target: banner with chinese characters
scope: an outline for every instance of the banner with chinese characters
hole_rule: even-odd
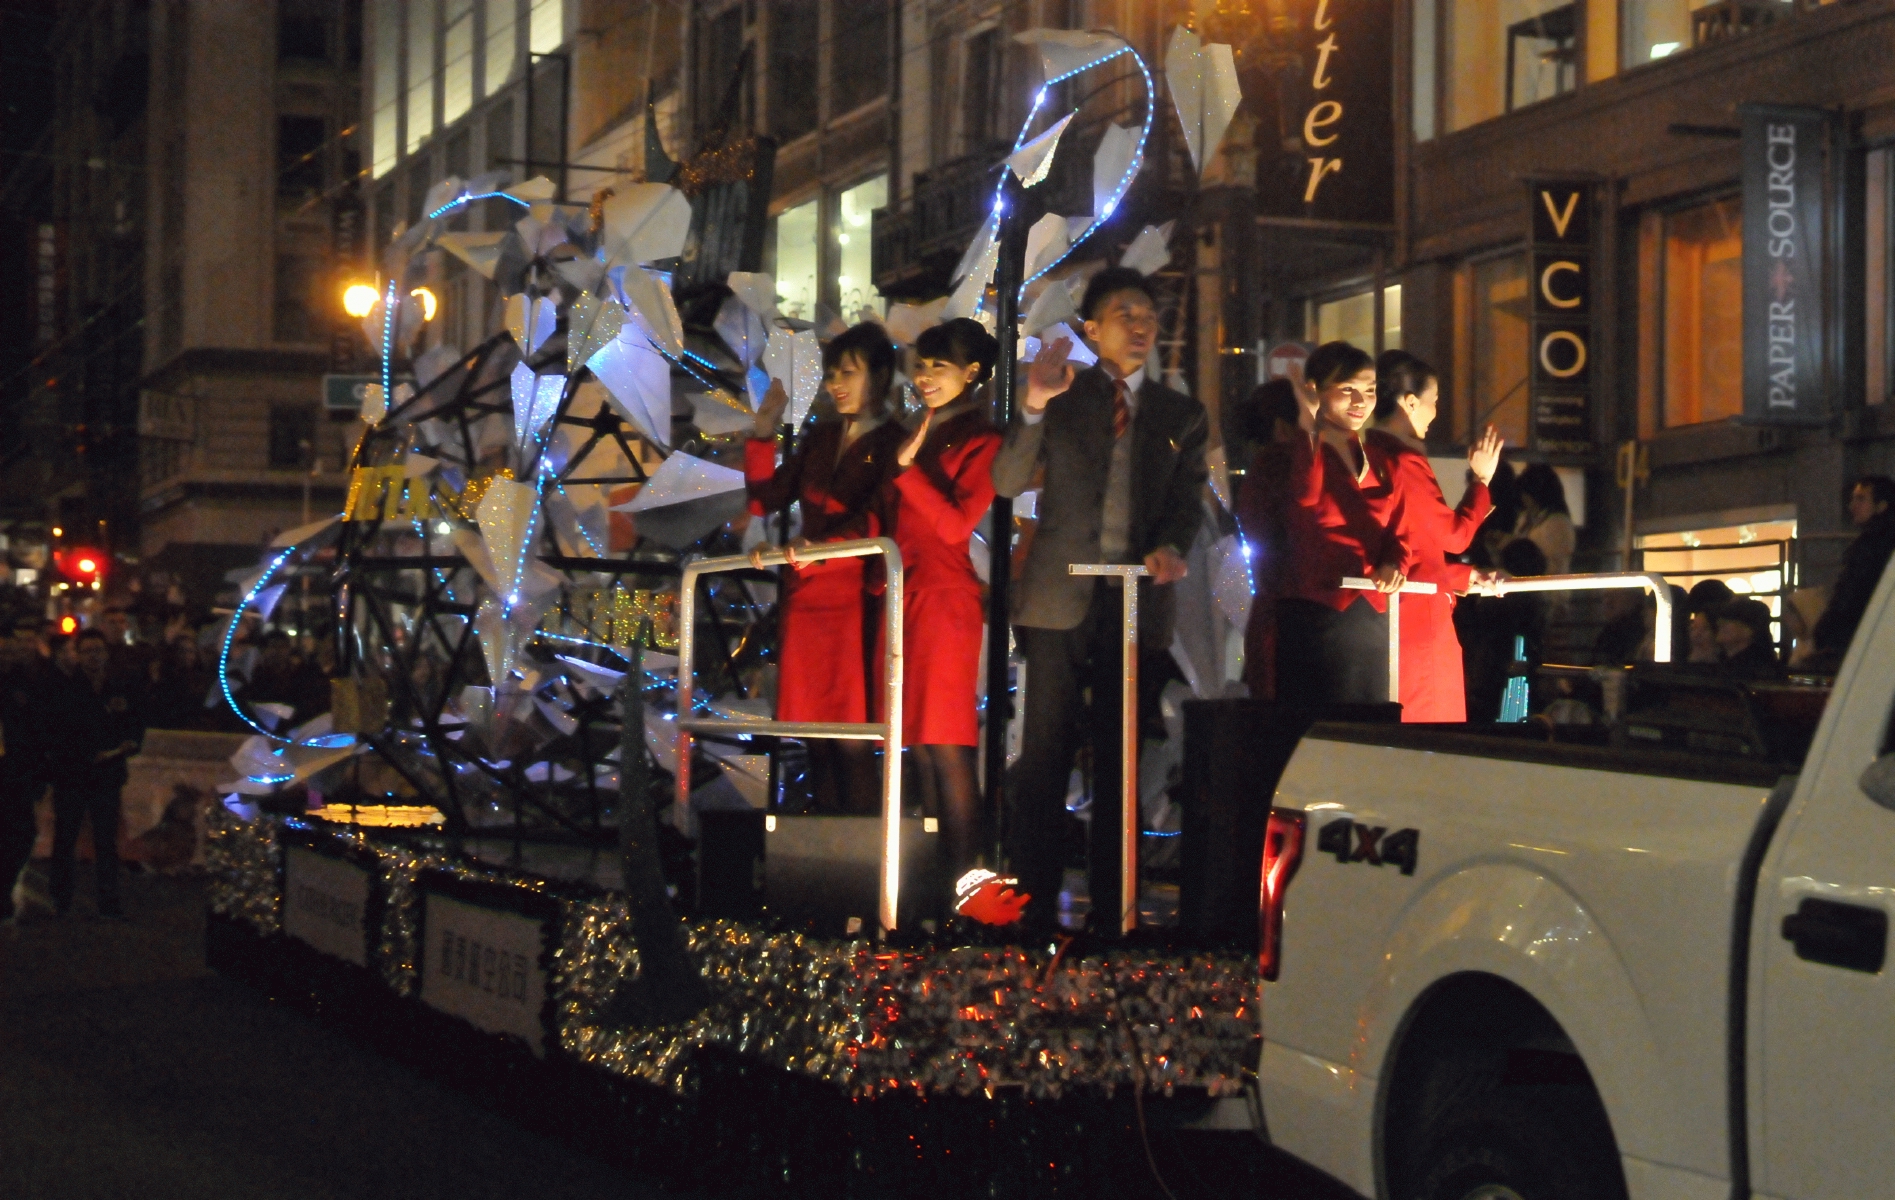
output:
[[[544,1057],[546,1040],[545,1009],[548,992],[546,960],[549,919],[507,906],[492,906],[444,894],[450,880],[423,878],[424,911],[419,968],[420,1000],[432,1008],[462,1019],[487,1032],[521,1038],[536,1055]]]
[[[1281,7],[1286,27],[1269,38],[1271,46],[1246,47],[1241,60],[1244,102],[1257,116],[1257,186],[1259,210],[1263,215],[1335,222],[1388,224],[1393,221],[1395,125],[1393,99],[1394,3],[1390,0],[1285,0]]]
[[[1825,245],[1825,197],[1835,119],[1831,112],[1811,108],[1747,105],[1739,106],[1742,130],[1744,421],[1757,424],[1818,425],[1828,421],[1831,384],[1826,316],[1829,274]]]
[[[366,867],[298,845],[288,845],[284,853],[282,927],[285,934],[331,956],[364,967],[368,966],[366,917],[370,891],[370,874]]]
[[[1530,352],[1528,387],[1530,449],[1551,456],[1586,456],[1593,451],[1591,409],[1593,353],[1593,184],[1581,181],[1529,180]]]

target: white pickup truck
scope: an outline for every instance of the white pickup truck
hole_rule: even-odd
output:
[[[1695,697],[1657,671],[1640,683],[1618,725],[1577,745],[1563,727],[1317,726],[1299,745],[1277,788],[1265,851],[1263,1047],[1258,1078],[1265,1137],[1364,1195],[1395,1200],[1745,1200],[1855,1200],[1895,1196],[1895,971],[1886,969],[1889,914],[1895,907],[1895,570],[1885,576],[1830,695],[1714,688]],[[1795,745],[1791,710],[1801,701],[1817,722],[1806,747]]]

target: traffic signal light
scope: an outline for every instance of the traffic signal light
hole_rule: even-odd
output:
[[[61,550],[55,556],[56,564],[66,581],[76,586],[96,588],[101,587],[109,566],[109,556],[103,552],[89,547],[80,546]]]

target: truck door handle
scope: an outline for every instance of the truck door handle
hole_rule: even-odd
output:
[[[1781,925],[1782,936],[1793,943],[1797,956],[1807,961],[1873,974],[1881,972],[1886,956],[1888,917],[1885,910],[1813,898],[1804,898],[1796,912],[1785,916]]]

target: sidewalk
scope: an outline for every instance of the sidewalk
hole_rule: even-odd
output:
[[[658,1197],[611,1168],[529,1132],[241,986],[203,968],[202,887],[193,881],[134,875],[126,881],[127,924],[87,917],[29,922],[14,939],[0,933],[0,1196],[10,1200],[344,1200],[475,1200],[545,1196],[585,1198]],[[83,879],[80,911],[90,910]]]

